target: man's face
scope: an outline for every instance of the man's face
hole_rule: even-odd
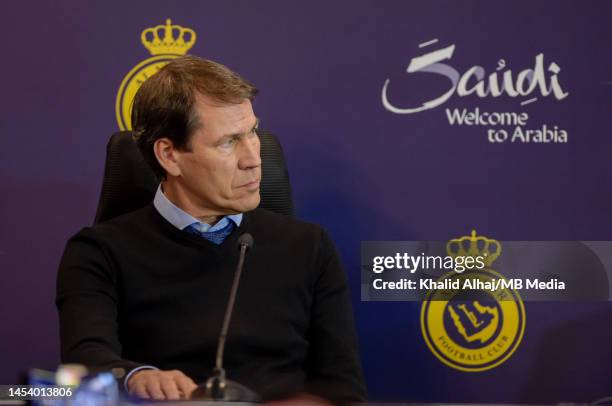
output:
[[[190,151],[176,151],[176,160],[180,173],[175,179],[181,194],[189,200],[191,208],[197,216],[234,214],[251,210],[257,207],[260,201],[259,189],[261,176],[260,141],[256,133],[257,119],[254,114],[251,103],[248,99],[239,104],[218,104],[203,96],[197,96],[195,106],[201,126],[191,135],[189,143]]]

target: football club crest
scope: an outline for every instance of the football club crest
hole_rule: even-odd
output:
[[[458,370],[469,372],[485,371],[500,365],[512,355],[522,340],[525,327],[525,310],[522,300],[516,291],[502,286],[497,290],[445,289],[431,290],[422,305],[421,312],[421,330],[427,346],[438,359],[448,366]],[[439,280],[450,279],[460,279],[460,286],[466,286],[477,280],[489,282],[505,278],[491,268],[492,263],[501,255],[501,245],[498,241],[479,236],[473,231],[471,236],[466,236],[448,241],[446,249],[449,256],[481,256],[485,258],[485,267],[481,270],[473,269],[460,274],[452,271],[442,276]]]
[[[131,130],[131,114],[132,102],[137,91],[144,81],[155,73],[171,60],[186,53],[196,42],[196,33],[191,29],[172,24],[171,20],[167,19],[165,25],[160,25],[143,30],[141,34],[141,41],[144,47],[149,51],[152,56],[136,65],[123,79],[116,97],[116,117],[120,130]]]

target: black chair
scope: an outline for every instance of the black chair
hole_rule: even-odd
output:
[[[114,133],[107,144],[107,152],[102,187],[94,224],[108,220],[120,215],[142,208],[153,200],[158,184],[153,171],[142,157],[130,131]],[[284,215],[293,215],[293,204],[288,172],[285,162],[282,147],[275,136],[264,130],[258,130],[261,142],[262,176],[260,189],[261,199],[260,207]]]

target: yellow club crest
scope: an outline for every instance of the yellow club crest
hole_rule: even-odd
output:
[[[447,289],[431,290],[421,307],[421,330],[427,346],[438,359],[448,366],[461,371],[474,372],[489,370],[506,361],[515,351],[522,339],[525,327],[525,308],[517,291],[501,287],[496,291],[483,290]],[[485,269],[473,269],[460,274],[452,271],[442,276],[439,280],[450,279],[454,280],[459,279],[462,287],[467,282],[478,280],[486,283],[496,279],[506,279],[491,268],[492,263],[501,255],[501,245],[498,241],[477,235],[473,230],[472,235],[450,240],[445,248],[450,256],[484,256]]]
[[[154,74],[172,59],[186,54],[195,43],[197,36],[192,29],[172,24],[171,20],[167,19],[166,24],[148,28],[141,32],[141,41],[143,45],[153,56],[141,62],[137,65],[126,75],[122,81],[117,94],[115,108],[118,125],[121,130],[131,130],[131,114],[132,102],[137,91],[144,81]]]

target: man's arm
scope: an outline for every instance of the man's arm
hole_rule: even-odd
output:
[[[320,269],[315,282],[310,325],[308,333],[309,349],[306,363],[307,381],[306,391],[338,403],[342,403],[363,401],[367,398],[362,374],[346,276],[336,249],[326,232],[322,231],[318,263]]]
[[[85,229],[69,240],[63,255],[58,272],[56,304],[59,314],[61,350],[61,358],[64,363],[82,363],[94,369],[121,369],[126,373],[142,364],[122,359],[120,355],[122,349],[118,337],[118,327],[116,275],[110,264],[110,259],[105,256],[101,246],[88,229]]]
[[[112,370],[121,381],[135,369],[146,365],[121,358],[122,348],[118,335],[118,309],[117,274],[101,245],[87,228],[68,241],[58,272],[56,304],[59,311],[61,351],[61,359],[63,363],[77,363],[84,364],[94,372],[104,370]],[[149,369],[135,372],[129,376],[129,382],[125,382],[129,392],[141,397],[160,399],[175,399],[187,397],[196,386],[191,379],[179,371],[164,371]]]

